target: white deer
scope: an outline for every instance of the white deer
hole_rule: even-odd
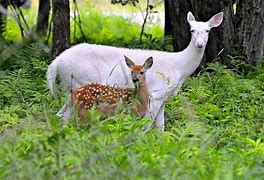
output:
[[[71,101],[69,96],[71,89],[78,88],[84,85],[92,82],[101,84],[114,85],[116,84],[119,87],[132,87],[133,85],[130,75],[130,71],[127,69],[123,59],[124,54],[132,58],[136,64],[142,64],[147,57],[152,56],[154,60],[153,66],[146,75],[149,92],[151,96],[149,104],[149,109],[145,117],[152,117],[155,121],[155,125],[163,130],[164,128],[164,113],[165,101],[169,98],[177,95],[177,89],[180,88],[186,78],[194,72],[199,65],[203,56],[207,41],[210,29],[218,26],[221,24],[223,17],[223,13],[221,12],[213,16],[209,21],[205,22],[196,21],[192,13],[188,11],[187,20],[190,26],[192,36],[189,45],[182,51],[173,53],[169,52],[158,51],[150,50],[130,49],[107,46],[83,43],[72,47],[63,52],[49,65],[47,74],[48,86],[52,95],[55,95],[55,81],[57,74],[59,74],[64,86],[68,91],[68,99],[66,103],[58,113],[65,121],[72,115],[68,105]]]

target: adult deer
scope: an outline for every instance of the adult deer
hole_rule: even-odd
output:
[[[135,88],[121,88],[98,84],[92,83],[86,85],[80,88],[73,90],[71,94],[72,101],[78,113],[78,117],[83,117],[86,110],[90,108],[95,105],[98,110],[106,114],[115,114],[119,104],[129,103],[131,107],[132,112],[137,116],[144,117],[146,113],[148,108],[149,98],[149,94],[145,75],[148,69],[152,66],[153,62],[153,58],[149,57],[144,63],[143,65],[137,65],[131,60],[125,56],[125,61],[127,65],[131,70],[131,74],[130,78],[131,78],[134,84]]]
[[[120,48],[108,46],[89,44],[85,43],[74,46],[64,51],[49,65],[47,75],[48,84],[51,94],[55,96],[55,78],[59,73],[65,88],[68,90],[69,95],[72,88],[77,88],[85,84],[93,82],[103,84],[117,85],[119,87],[131,87],[133,84],[129,75],[131,73],[124,67],[126,66],[122,59],[124,54],[134,59],[136,64],[141,64],[146,57],[152,56],[154,60],[153,67],[149,70],[146,78],[147,80],[148,88],[151,95],[149,109],[146,116],[155,119],[155,125],[164,129],[164,113],[165,101],[169,98],[175,96],[177,93],[177,88],[179,88],[187,77],[192,74],[199,65],[203,56],[210,29],[218,26],[221,24],[223,17],[223,13],[221,12],[213,16],[209,21],[205,22],[196,21],[192,13],[188,11],[187,20],[190,26],[192,36],[189,45],[183,51],[174,53],[158,51]],[[57,114],[61,116],[65,120],[69,119],[71,114],[67,104],[71,103],[68,95],[68,101]]]

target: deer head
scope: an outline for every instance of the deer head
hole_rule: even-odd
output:
[[[209,32],[211,28],[216,27],[220,25],[223,19],[223,12],[221,12],[213,16],[209,21],[205,22],[196,21],[195,18],[191,12],[188,12],[187,16],[187,20],[190,26],[190,30],[192,34],[192,40],[194,43],[196,47],[201,48],[205,47],[207,43],[208,39]]]
[[[131,70],[131,75],[133,83],[137,86],[145,84],[145,74],[148,69],[152,67],[153,63],[153,59],[154,58],[150,57],[145,61],[143,65],[136,65],[132,60],[125,56],[125,61],[127,65]]]

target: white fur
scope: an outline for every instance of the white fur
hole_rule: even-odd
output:
[[[55,79],[57,74],[59,74],[62,80],[64,87],[70,92],[71,89],[78,88],[83,85],[91,82],[103,84],[117,85],[119,87],[134,87],[130,77],[130,71],[127,69],[123,59],[125,55],[133,59],[136,64],[143,64],[145,59],[152,55],[153,59],[153,65],[146,75],[149,92],[151,95],[149,111],[146,116],[151,117],[155,119],[155,125],[164,128],[164,111],[165,101],[170,97],[177,95],[177,88],[180,88],[186,77],[187,77],[193,73],[200,63],[203,56],[208,37],[208,33],[203,33],[221,24],[223,13],[219,13],[211,18],[208,22],[197,22],[192,14],[189,11],[187,18],[192,30],[192,39],[187,48],[180,52],[175,53],[159,51],[121,48],[99,45],[85,43],[74,46],[60,54],[49,66],[47,76],[49,88],[52,95],[55,95]],[[70,117],[70,111],[65,104],[58,114],[62,114],[63,119],[66,120]],[[197,42],[198,41],[203,41],[203,43]],[[68,103],[70,103],[68,98]]]

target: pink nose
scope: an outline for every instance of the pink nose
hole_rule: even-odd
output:
[[[199,49],[200,48],[204,47],[204,43],[200,41],[196,43],[196,45]]]

